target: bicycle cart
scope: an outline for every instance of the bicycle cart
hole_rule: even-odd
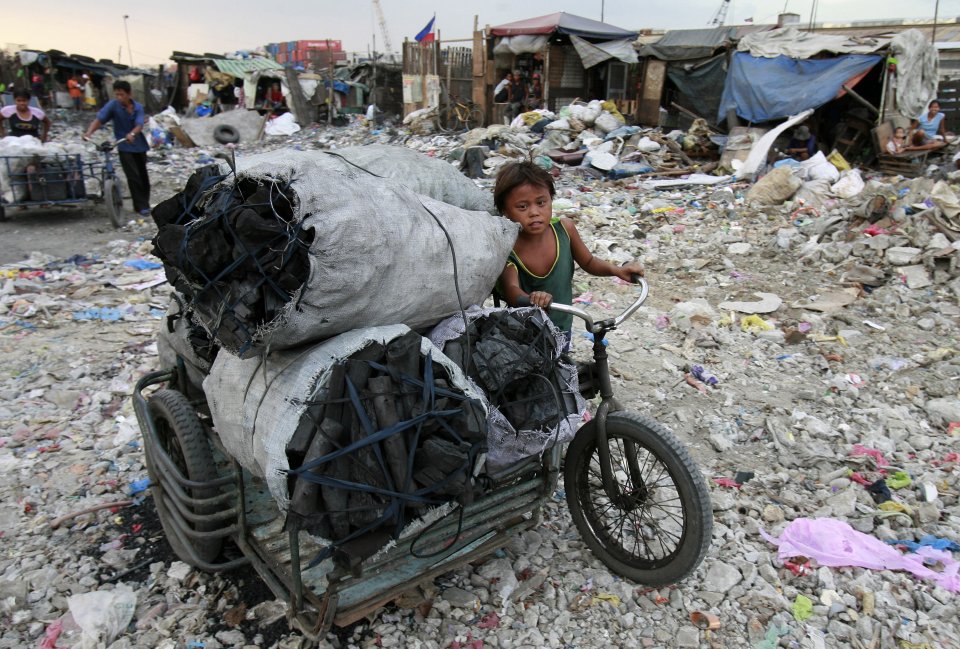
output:
[[[647,297],[647,285],[642,280],[639,298],[617,318],[595,323],[585,311],[569,306],[552,306],[580,317],[594,335],[594,362],[580,368],[584,395],[601,397],[595,417],[579,429],[562,462],[560,445],[486,477],[488,488],[480,498],[461,506],[460,514],[447,516],[415,532],[406,532],[374,554],[345,544],[318,566],[310,567],[310,559],[323,549],[318,540],[301,530],[295,516],[287,518],[278,509],[263,480],[254,477],[226,452],[211,425],[205,398],[196,388],[196,371],[179,355],[175,366],[145,375],[137,384],[133,395],[157,512],[173,550],[185,563],[210,572],[251,564],[277,597],[287,602],[289,623],[315,639],[334,625],[343,626],[361,619],[420,584],[505,546],[512,535],[540,525],[543,503],[554,495],[560,471],[564,471],[567,499],[574,521],[589,548],[614,572],[640,583],[663,586],[688,576],[701,563],[711,539],[712,513],[706,483],[687,451],[667,429],[649,419],[622,411],[614,399],[603,338],[633,314]],[[241,555],[225,556],[223,541],[231,538]]]
[[[57,205],[70,205],[86,203],[94,200],[103,201],[112,225],[116,228],[122,227],[124,220],[121,185],[110,153],[117,143],[105,142],[96,147],[101,156],[98,160],[86,160],[82,154],[45,154],[0,156],[0,166],[3,182],[0,188],[0,221],[7,219],[6,210],[10,208],[22,208]],[[99,193],[90,194],[87,188],[95,186]]]

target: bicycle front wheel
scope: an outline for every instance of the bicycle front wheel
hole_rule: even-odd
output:
[[[605,425],[614,481],[612,498],[603,485],[594,422],[582,427],[567,450],[564,471],[566,495],[572,518],[588,547],[613,572],[639,583],[657,586],[675,583],[689,575],[703,560],[711,540],[713,517],[707,484],[686,449],[669,430],[653,420],[634,413],[618,412],[609,415]]]

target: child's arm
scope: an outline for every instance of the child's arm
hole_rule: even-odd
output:
[[[569,218],[562,218],[561,222],[570,237],[572,257],[584,271],[596,276],[615,276],[627,282],[632,282],[632,275],[644,276],[643,266],[636,262],[632,262],[623,266],[617,266],[609,262],[596,258],[587,248],[580,236],[574,223]]]
[[[517,302],[518,298],[527,297],[533,305],[546,309],[552,303],[552,294],[540,291],[534,291],[528,294],[521,289],[519,283],[519,275],[516,266],[512,263],[508,263],[505,268],[500,277],[499,282],[500,289],[504,296],[508,304],[512,307],[518,306]]]

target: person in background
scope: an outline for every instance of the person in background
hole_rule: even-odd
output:
[[[519,70],[514,70],[511,83],[509,87],[509,92],[508,101],[510,105],[507,112],[508,117],[512,120],[522,112],[526,103],[527,95],[526,85]]]
[[[22,136],[29,135],[39,138],[43,143],[48,141],[51,122],[42,109],[30,106],[31,93],[24,89],[18,89],[13,92],[15,101],[14,105],[3,107],[0,111],[0,138],[7,135],[3,125],[3,120],[7,121],[11,136]]]
[[[508,71],[504,74],[504,78],[496,85],[494,92],[494,103],[505,103],[509,96],[509,88],[512,82],[512,74]]]
[[[283,95],[281,85],[279,81],[275,81],[268,90],[265,97],[264,107],[267,108],[277,109],[285,106],[285,99]]]
[[[73,74],[70,78],[67,83],[68,90],[74,110],[81,110],[83,101],[84,93],[83,85],[77,75]]]
[[[940,102],[935,99],[928,104],[928,109],[911,122],[910,129],[906,139],[912,147],[921,147],[913,150],[931,150],[941,148],[947,145],[948,134],[945,127],[944,114],[940,112]]]
[[[46,107],[47,105],[47,99],[44,78],[42,74],[37,73],[31,76],[31,89],[32,95],[36,97],[41,108]]]
[[[115,98],[107,103],[97,114],[95,119],[88,128],[83,137],[87,139],[102,126],[113,120],[115,140],[123,140],[118,144],[119,158],[127,180],[135,211],[144,216],[150,214],[150,183],[146,165],[146,156],[149,146],[142,132],[145,122],[144,107],[133,99],[131,86],[127,81],[119,80],[113,84]]]
[[[896,127],[891,138],[886,144],[886,149],[889,154],[893,155],[897,155],[904,152],[907,145],[906,141],[905,130],[903,127]]]
[[[539,73],[533,73],[532,78],[532,83],[528,93],[527,104],[528,110],[538,109],[543,107],[543,87],[541,81],[541,77]]]
[[[794,131],[792,139],[789,142],[786,151],[787,155],[798,160],[806,160],[815,155],[817,150],[816,139],[812,134],[806,125],[801,125]]]

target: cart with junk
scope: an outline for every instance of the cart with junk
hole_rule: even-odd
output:
[[[0,152],[0,221],[8,219],[10,208],[27,208],[44,206],[75,205],[99,201],[103,203],[111,223],[116,229],[124,224],[122,185],[118,177],[111,152],[117,143],[108,141],[96,145],[96,155],[92,157],[84,153],[71,153],[54,150],[46,150],[46,146],[27,147],[22,153],[10,155]]]
[[[642,584],[665,585],[686,578],[702,561],[711,540],[712,514],[706,483],[685,447],[657,421],[624,410],[614,397],[604,339],[643,305],[648,287],[640,277],[634,302],[617,317],[595,321],[587,311],[568,305],[551,306],[581,319],[592,338],[593,361],[576,365],[563,350],[565,341],[541,309],[464,307],[484,302],[514,240],[516,228],[503,218],[435,200],[382,176],[374,161],[359,168],[345,149],[334,156],[305,152],[251,161],[241,170],[218,167],[198,171],[180,194],[155,208],[156,248],[175,291],[157,343],[162,368],[141,378],[133,392],[154,502],[170,545],[184,562],[210,572],[251,564],[278,598],[287,602],[290,624],[313,637],[360,619],[449,570],[491,554],[517,534],[541,524],[543,503],[562,494],[558,487],[561,472],[572,519],[588,547],[613,572]],[[364,222],[368,200],[381,204],[390,197],[395,219]],[[447,280],[456,288],[439,299],[419,274],[428,265],[439,287]],[[420,232],[415,252],[389,245],[393,237],[408,241],[405,223]],[[345,269],[362,276],[337,284]],[[593,418],[586,419],[587,399],[594,399]],[[363,281],[379,284],[369,296]]]

